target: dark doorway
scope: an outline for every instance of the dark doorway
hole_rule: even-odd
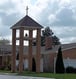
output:
[[[32,71],[35,72],[36,72],[36,63],[34,58],[32,58]]]
[[[2,66],[2,56],[0,56],[0,66]]]
[[[19,53],[17,53],[16,60],[19,60]]]

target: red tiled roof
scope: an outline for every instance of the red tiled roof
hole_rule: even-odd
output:
[[[27,28],[44,28],[42,26],[30,17],[27,15],[19,21],[11,27],[11,29],[16,28],[14,29],[22,27]]]

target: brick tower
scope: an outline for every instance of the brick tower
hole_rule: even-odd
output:
[[[36,40],[36,45],[37,43],[36,48],[36,72],[40,72],[40,59],[41,45],[41,29],[44,28],[30,17],[28,16],[28,12],[26,12],[26,16],[19,21],[14,25],[11,27],[12,31],[12,61],[11,68],[12,72],[16,72],[16,40],[19,40],[19,72],[21,73],[23,70],[23,42],[24,40],[28,40],[29,42],[28,58],[29,67],[28,69],[31,71],[32,71],[32,41],[35,40]],[[24,31],[27,30],[29,31],[29,37],[25,38],[24,35]],[[36,39],[33,38],[33,30],[37,30],[37,35]],[[18,39],[16,36],[16,32],[18,29],[20,33],[18,34],[20,34]],[[29,8],[25,9],[28,10],[28,9]]]

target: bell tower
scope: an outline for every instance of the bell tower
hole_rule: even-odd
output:
[[[30,17],[28,15],[28,6],[26,9],[26,16],[16,23],[16,24],[11,27],[12,31],[12,62],[11,66],[12,72],[16,72],[16,40],[19,40],[19,71],[20,73],[23,72],[23,46],[24,48],[23,43],[24,40],[28,40],[29,42],[28,57],[28,61],[29,69],[28,67],[29,71],[32,71],[32,44],[33,40],[36,40],[36,72],[40,72],[40,64],[41,50],[41,30],[43,27]],[[29,31],[29,37],[25,38],[27,37],[24,37],[24,31],[27,30]],[[37,35],[36,33],[37,37],[35,38],[33,38],[33,30],[37,30]],[[20,33],[18,34],[20,34],[18,38],[16,36],[16,32],[18,29]]]

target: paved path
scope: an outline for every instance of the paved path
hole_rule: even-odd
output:
[[[36,77],[32,77],[24,76],[20,76],[8,75],[0,75],[0,79],[56,79],[54,78],[46,78]]]

